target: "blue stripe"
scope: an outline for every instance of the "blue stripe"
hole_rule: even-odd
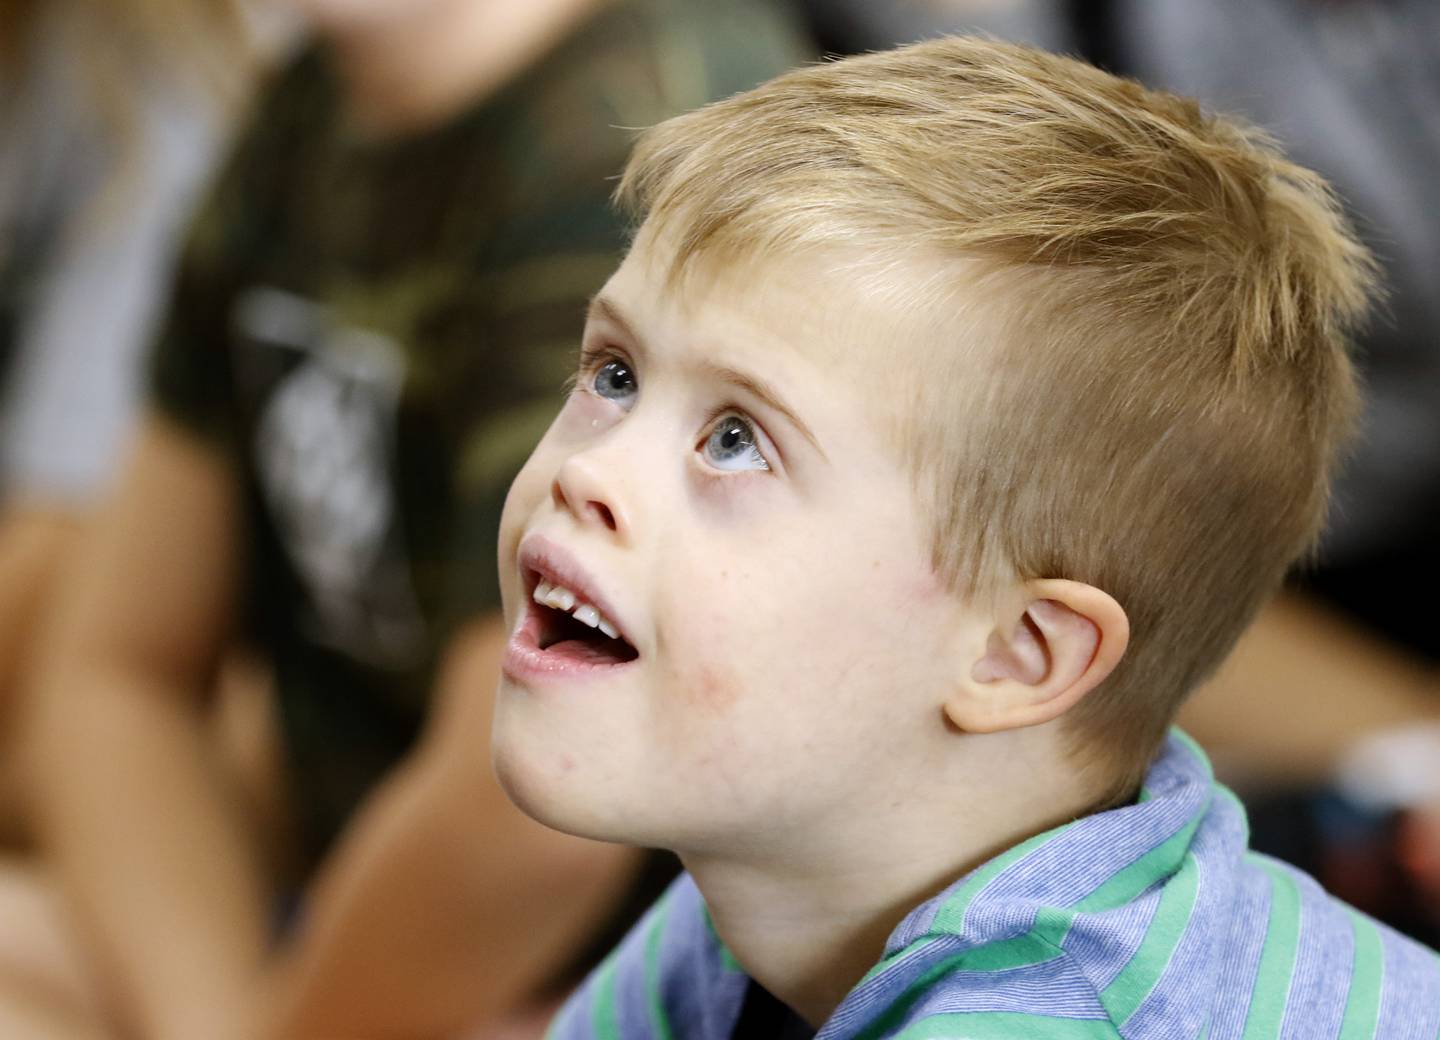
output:
[[[1083,965],[1097,990],[1108,987],[1137,951],[1151,922],[1162,893],[1161,886],[1156,886],[1130,903],[1102,913],[1082,916],[1073,924],[1063,944],[1065,951],[1078,963]]]
[[[961,923],[964,933],[991,937],[1030,927],[1022,908],[1036,904],[1063,907],[1076,905],[1128,867],[1177,836],[1197,827],[1211,798],[1209,763],[1202,758],[1171,754],[1164,760],[1169,768],[1152,771],[1147,785],[1154,796],[1148,802],[1090,816],[1065,827],[993,879],[968,903]],[[1173,844],[1168,861],[1153,864],[1146,879],[1117,903],[1134,897],[1156,880],[1176,872],[1188,850],[1188,840]],[[1185,746],[1179,737],[1171,736],[1172,749]]]
[[[894,1040],[1016,1040],[1032,1038],[1050,1040],[1115,1040],[1118,1036],[1111,1024],[1103,1021],[1050,1019],[1040,1016],[1012,1013],[980,1013],[964,1015],[939,1016],[917,1022],[895,1036]]]
[[[670,922],[662,942],[663,958],[670,968],[662,982],[662,999],[670,1020],[686,1040],[728,1040],[728,1032],[739,1015],[747,981],[745,976],[729,970],[723,955],[723,948],[714,933],[702,897],[687,873],[672,884]]]
[[[1208,782],[1208,768],[1175,736],[1148,779],[1149,800],[1049,832],[984,866],[916,910],[894,932],[885,957],[859,982],[819,1033],[818,1040],[1035,1037],[1237,1040],[1248,1027],[1276,1040],[1336,1040],[1339,1026],[1361,1038],[1440,1040],[1440,957],[1334,903],[1311,880],[1246,851],[1244,811],[1228,792]],[[557,1025],[557,1040],[596,1040],[588,1018],[607,1007],[596,986],[613,977],[608,1013],[594,1023],[628,1040],[730,1040],[749,980],[729,956],[710,925],[701,896],[688,876],[671,888],[668,919],[659,907],[625,943],[612,971],[591,980]],[[1270,933],[1274,892],[1285,891],[1285,933]],[[1270,990],[1255,988],[1261,965],[1269,963]],[[1366,936],[1362,954],[1351,956],[1354,934]]]
[[[1272,887],[1269,876],[1259,870],[1247,870],[1240,874],[1230,894],[1231,909],[1221,913],[1216,923],[1220,931],[1212,948],[1210,963],[1205,973],[1214,991],[1208,1002],[1213,1010],[1209,1040],[1237,1040],[1242,1034],[1254,987],[1265,937],[1264,923],[1269,918]]]
[[[1380,933],[1384,952],[1384,967],[1380,1011],[1376,1032],[1377,1037],[1400,1040],[1431,1040],[1440,1030],[1440,965],[1434,952],[1387,928]]]
[[[639,926],[616,951],[616,984],[614,992],[614,1015],[619,1037],[625,1040],[654,1040],[646,965],[646,952],[644,940],[648,925],[659,908],[654,905]]]
[[[1295,878],[1301,899],[1300,932],[1292,985],[1281,1028],[1280,1040],[1331,1040],[1338,1036],[1344,1013],[1354,949],[1354,934],[1349,916],[1309,877],[1295,873]]]
[[[1105,1020],[1107,1016],[1088,980],[1069,959],[1058,958],[1004,973],[956,971],[946,976],[944,986],[935,988],[920,1005],[926,1014],[1010,1011],[1033,1013],[1050,1017],[1095,1020]]]
[[[1226,950],[1232,943],[1230,926],[1235,884],[1243,863],[1240,859],[1246,832],[1243,812],[1237,804],[1221,796],[1214,799],[1192,843],[1187,863],[1195,863],[1198,873],[1194,900],[1182,933],[1154,986],[1121,1030],[1125,1036],[1140,1038],[1159,1035],[1196,1036],[1210,1014],[1214,980],[1214,957],[1217,950]]]
[[[1172,1008],[1162,999],[1158,1001],[1151,999],[1168,975],[1173,978],[1173,965],[1188,936],[1192,935],[1196,908],[1202,881],[1202,868],[1198,859],[1191,857],[1165,887],[1151,927],[1132,960],[1101,995],[1101,999],[1126,1036],[1150,1035],[1149,1019],[1158,1014],[1163,1016]]]

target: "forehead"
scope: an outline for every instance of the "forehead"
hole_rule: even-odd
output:
[[[838,247],[765,255],[699,254],[676,275],[674,237],[647,220],[626,259],[596,299],[616,304],[645,342],[680,360],[722,360],[768,381],[801,404],[806,396],[836,392],[862,407],[890,445],[904,453],[933,408],[920,406],[920,401],[980,392],[986,366],[978,356],[999,340],[987,267],[975,262]]]
[[[822,367],[831,372],[889,357],[893,361],[901,342],[913,342],[917,325],[915,307],[906,307],[894,279],[878,276],[856,257],[835,251],[760,256],[698,255],[677,274],[671,242],[645,225],[620,268],[597,297],[598,310],[610,304],[644,328],[636,331],[661,336],[666,351],[703,354],[719,347],[769,369]]]

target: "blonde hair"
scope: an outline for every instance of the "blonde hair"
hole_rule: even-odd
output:
[[[671,276],[683,276],[696,258],[861,246],[871,257],[949,259],[950,287],[928,301],[971,300],[994,344],[975,358],[973,322],[919,359],[903,444],[903,457],[934,517],[934,566],[959,591],[975,597],[1018,579],[1065,577],[1104,588],[1122,604],[1131,622],[1131,648],[1113,675],[1070,713],[1068,735],[1079,764],[1104,776],[1113,801],[1131,796],[1184,695],[1220,663],[1250,619],[1319,535],[1335,460],[1354,423],[1358,397],[1346,336],[1367,307],[1374,265],[1348,229],[1327,186],[1317,175],[1289,162],[1262,131],[1079,62],[1021,46],[959,36],[796,70],[753,90],[656,126],[641,136],[617,191],[620,203],[663,228],[676,246]]]

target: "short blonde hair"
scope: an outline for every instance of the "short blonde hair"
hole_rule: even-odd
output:
[[[1131,621],[1131,648],[1113,675],[1071,712],[1070,742],[1082,765],[1102,771],[1114,799],[1131,796],[1184,695],[1212,671],[1321,528],[1334,463],[1358,411],[1356,381],[1347,353],[1347,334],[1366,309],[1374,268],[1320,177],[1287,161],[1269,138],[1252,127],[1065,57],[989,40],[959,37],[798,69],[758,88],[651,128],[639,140],[616,195],[631,212],[659,225],[677,245],[671,275],[683,273],[694,259],[857,245],[873,256],[953,258],[957,293],[983,291],[987,330],[1000,335],[977,377],[972,350],[930,349],[919,364],[902,452],[934,517],[934,566],[957,590],[973,595],[1015,579],[1064,577],[1103,587],[1123,605]]]

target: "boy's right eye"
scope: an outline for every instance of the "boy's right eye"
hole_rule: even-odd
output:
[[[633,372],[628,364],[618,359],[611,359],[599,367],[595,372],[592,382],[593,390],[597,396],[626,405],[638,391],[638,386]]]

